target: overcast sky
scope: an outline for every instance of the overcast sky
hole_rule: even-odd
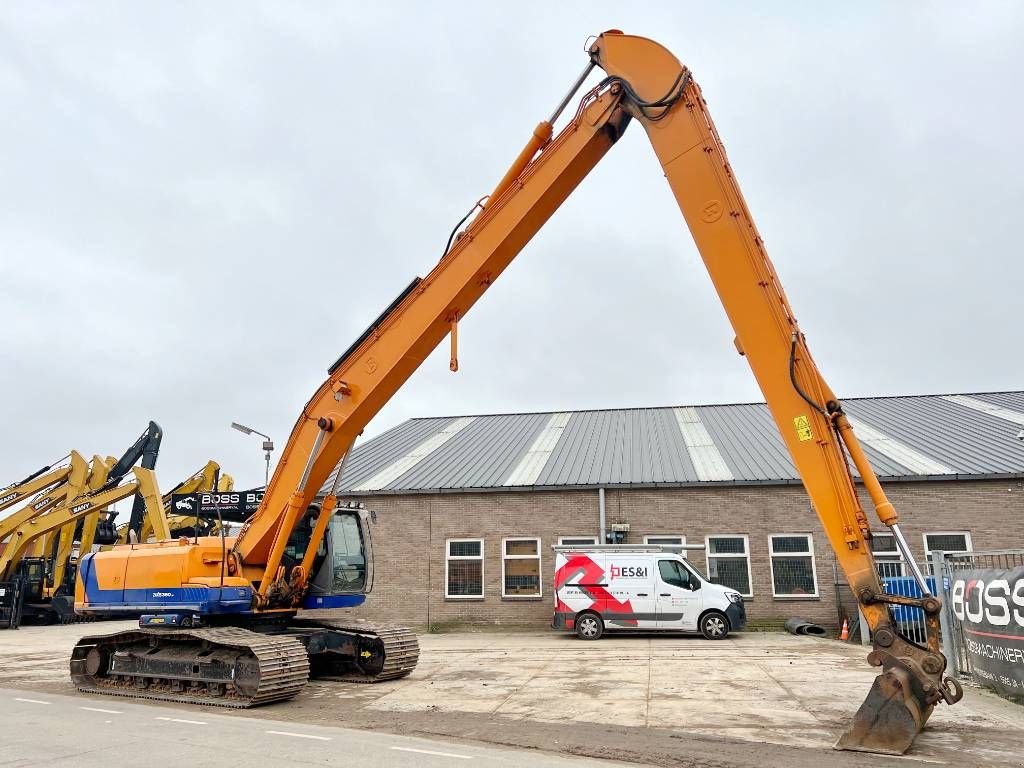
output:
[[[228,429],[233,419],[268,432],[282,447],[300,409],[336,358],[408,281],[435,265],[453,223],[494,183],[585,64],[585,38],[612,27],[658,39],[688,64],[701,84],[751,209],[821,369],[840,396],[984,391],[1023,388],[1021,213],[1024,209],[1023,4],[807,4],[609,3],[25,3],[0,5],[0,327],[2,335],[0,486],[69,451],[119,455],[153,418],[166,429],[158,476],[167,488],[213,457],[246,488],[264,480],[259,441]],[[450,374],[443,344],[367,429],[367,437],[414,416],[754,401],[762,399],[641,129],[635,125],[460,325],[460,373]]]

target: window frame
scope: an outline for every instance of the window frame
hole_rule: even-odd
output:
[[[922,533],[922,538],[926,563],[926,570],[931,558],[931,552],[934,551],[928,548],[928,536],[963,536],[966,544],[966,549],[960,551],[969,552],[973,552],[973,544],[970,531],[961,530],[952,531],[947,530],[943,531],[928,531]]]
[[[710,563],[713,558],[725,558],[738,559],[742,558],[746,560],[748,583],[750,589],[748,593],[739,592],[743,598],[753,598],[753,585],[749,539],[748,534],[710,534],[705,537],[705,552],[708,580],[712,583],[719,584],[711,580],[711,570]],[[720,538],[740,539],[744,540],[744,554],[733,553],[713,554],[710,547],[711,538],[722,539]]]
[[[665,546],[678,546],[682,547],[679,553],[684,559],[688,559],[687,555],[686,544],[686,536],[677,534],[652,534],[644,536],[644,545],[652,545],[650,539],[680,539],[680,544],[661,544]],[[660,545],[655,543],[653,545]]]
[[[558,536],[558,546],[596,546],[598,543],[598,536],[572,535]],[[590,544],[566,544],[563,542],[567,539],[590,539]]]
[[[502,538],[501,567],[501,599],[518,600],[535,600],[543,598],[543,587],[541,538],[530,536],[515,536]],[[506,594],[506,560],[536,560],[538,568],[538,592],[534,594]],[[536,555],[507,555],[507,543],[519,541],[531,541],[536,543]]]
[[[769,563],[773,598],[788,600],[820,598],[820,592],[817,578],[816,563],[812,533],[780,533],[778,534],[769,534],[768,538],[769,546]],[[777,593],[774,577],[774,557],[810,557],[814,590],[813,594],[795,594],[789,593],[781,594]],[[809,547],[807,552],[776,553],[774,549],[774,539],[779,538],[788,538],[791,537],[804,537]]]
[[[485,539],[481,538],[451,538],[445,540],[445,599],[458,600],[481,600],[485,598],[486,589],[485,568]],[[449,590],[450,574],[449,563],[453,561],[459,562],[474,561],[480,561],[480,578],[481,590],[479,595],[471,595],[451,594]],[[480,546],[480,552],[478,556],[451,555],[451,543],[479,542]]]
[[[906,563],[895,539],[895,534],[888,531],[872,531],[872,539],[883,537],[887,537],[893,540],[894,551],[876,552],[869,542],[869,547],[876,566],[880,578],[902,578],[906,577]],[[884,568],[878,567],[883,563],[894,563],[898,565],[898,573],[888,574],[883,573]]]

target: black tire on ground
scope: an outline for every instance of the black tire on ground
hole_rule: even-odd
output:
[[[603,634],[604,625],[600,616],[595,613],[587,611],[577,615],[574,626],[577,637],[582,640],[599,640]]]
[[[724,639],[728,636],[730,629],[728,618],[722,613],[718,611],[709,611],[700,618],[700,630],[703,637],[709,640],[720,640]]]

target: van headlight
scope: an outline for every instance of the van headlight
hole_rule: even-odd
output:
[[[726,593],[728,600],[732,603],[738,603],[742,601],[742,597],[740,593],[736,592],[728,592]]]

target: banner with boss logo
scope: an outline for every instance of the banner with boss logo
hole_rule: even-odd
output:
[[[973,569],[953,572],[950,594],[950,606],[954,615],[961,623],[967,651],[973,672],[978,679],[1006,697],[1024,698],[1024,567],[1009,570],[995,569]]]
[[[194,516],[209,520],[221,519],[232,522],[244,522],[257,510],[264,494],[264,490],[259,488],[247,491],[217,492],[201,492],[186,494],[173,494],[168,512],[175,515]]]

